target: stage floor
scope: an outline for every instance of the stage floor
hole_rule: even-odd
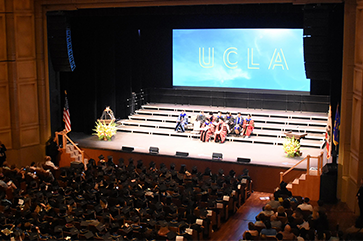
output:
[[[196,139],[179,137],[175,137],[129,133],[118,132],[112,141],[99,141],[96,136],[88,135],[81,133],[70,133],[69,135],[73,141],[78,142],[79,147],[96,149],[100,149],[121,151],[122,146],[133,147],[135,152],[140,153],[149,153],[150,146],[159,148],[159,155],[174,156],[176,152],[188,152],[190,158],[194,158],[211,160],[213,153],[223,153],[223,161],[233,162],[237,162],[237,157],[250,158],[251,160],[250,164],[287,168],[291,167],[308,155],[313,156],[318,156],[324,150],[316,148],[300,148],[303,154],[302,157],[289,158],[284,155],[283,147],[278,145],[255,144],[239,142],[225,142],[224,144],[212,143],[204,143]],[[317,159],[312,157],[310,167],[317,167]],[[297,168],[302,169],[306,169],[306,162],[302,162]]]

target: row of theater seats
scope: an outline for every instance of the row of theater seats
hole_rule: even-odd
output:
[[[0,229],[5,231],[0,233],[2,239],[28,240],[33,239],[44,240],[55,239],[60,240],[64,239],[81,240],[93,239],[102,240],[153,240],[200,240],[210,238],[212,231],[218,229],[243,203],[251,191],[252,181],[247,174],[236,177],[233,169],[226,176],[222,169],[213,174],[208,167],[202,174],[195,166],[192,170],[187,170],[183,164],[178,172],[173,163],[169,168],[162,164],[158,168],[153,162],[146,166],[139,160],[136,165],[131,158],[127,164],[121,159],[116,165],[110,156],[106,162],[102,157],[97,164],[91,159],[85,170],[83,165],[75,163],[68,168],[63,168],[56,170],[42,167],[2,168],[1,173],[5,183],[13,182],[14,186],[8,186],[1,191],[1,204]]]

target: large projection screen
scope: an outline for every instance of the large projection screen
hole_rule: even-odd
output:
[[[241,88],[250,89],[282,90],[291,91],[310,91],[310,80],[306,78],[304,65],[303,50],[303,29],[173,29],[173,86],[194,87]]]

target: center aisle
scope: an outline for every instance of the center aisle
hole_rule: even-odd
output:
[[[260,197],[268,197],[272,193],[257,192],[253,192],[249,198],[246,201],[238,210],[234,215],[229,218],[227,222],[224,223],[220,229],[213,233],[210,240],[218,240],[222,241],[231,240],[237,240],[242,239],[242,235],[244,231],[248,229],[248,223],[256,221],[255,217],[262,211],[262,207],[270,200],[261,200]]]

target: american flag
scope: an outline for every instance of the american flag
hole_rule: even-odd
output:
[[[63,112],[63,120],[65,124],[65,130],[67,133],[71,131],[71,126],[70,115],[68,101],[67,97],[67,93],[65,91],[65,104]]]

